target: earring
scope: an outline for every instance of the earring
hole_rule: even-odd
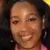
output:
[[[47,31],[44,32],[44,37],[43,38],[45,39],[47,35]]]
[[[11,38],[10,42],[13,43],[14,42]]]

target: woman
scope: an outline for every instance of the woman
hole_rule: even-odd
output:
[[[7,2],[6,16],[7,19],[9,24],[9,27],[13,37],[14,42],[15,40],[15,45],[14,50],[47,50],[47,49],[41,42],[42,37],[41,39],[42,36],[42,31],[44,28],[44,23],[43,18],[45,14],[46,8],[43,4],[45,3],[38,1],[40,0],[34,0],[36,1],[32,0],[11,0]],[[39,5],[39,3],[40,3],[40,4]]]

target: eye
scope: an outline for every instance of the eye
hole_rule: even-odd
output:
[[[28,21],[36,21],[36,18],[29,18]]]
[[[20,22],[16,20],[11,23],[15,24],[18,24]]]

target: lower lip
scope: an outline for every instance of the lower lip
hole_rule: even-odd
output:
[[[28,36],[23,36],[22,39],[24,41],[29,41],[31,39],[32,35],[26,35]]]

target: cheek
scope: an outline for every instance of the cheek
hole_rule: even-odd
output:
[[[42,28],[40,23],[35,23],[37,24],[30,24],[30,25],[33,30],[33,39],[32,39],[34,43],[35,41],[35,43],[40,40],[41,36],[42,32],[41,34]]]
[[[10,24],[10,28],[12,33],[16,33],[18,31],[19,27],[11,23]]]
[[[13,37],[15,37],[15,34],[17,37],[16,31],[16,27],[11,23],[10,22],[10,26],[11,32]]]
[[[42,28],[42,26],[41,22],[38,22],[37,20],[37,22],[30,24],[30,27],[35,30],[41,32]]]
[[[39,23],[37,22],[34,24],[30,24],[30,26],[33,30],[34,31],[34,35],[35,37],[39,37],[42,33],[41,34],[42,30],[42,26],[40,22]]]
[[[10,25],[11,33],[12,31],[12,36],[15,38],[19,37],[19,33],[17,33],[21,30],[20,29],[19,25],[15,25],[11,23]]]
[[[15,41],[19,41],[19,36],[17,32],[18,32],[18,29],[16,28],[17,27],[12,24],[10,24],[10,28],[12,33],[13,38]]]

